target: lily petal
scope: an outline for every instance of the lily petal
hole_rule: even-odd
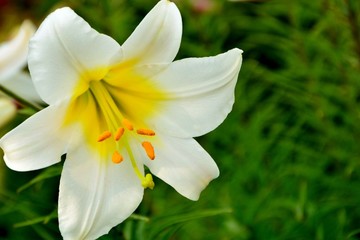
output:
[[[0,127],[1,127],[6,123],[13,117],[15,116],[16,112],[16,107],[14,103],[10,100],[4,97],[1,97],[0,100]]]
[[[125,160],[121,163],[117,165],[103,159],[97,154],[84,146],[69,151],[66,159],[61,177],[59,199],[59,219],[60,229],[64,239],[96,239],[124,220],[132,214],[141,202],[143,195],[143,189],[131,166],[131,162]]]
[[[55,11],[48,16],[40,26],[38,30],[30,41],[28,63],[31,75],[35,86],[43,100],[48,104],[52,104],[67,98],[72,97],[70,93],[79,95],[88,88],[88,80],[99,80],[107,73],[107,67],[115,55],[121,55],[121,50],[120,45],[110,37],[99,33],[95,30],[91,28],[89,24],[69,8],[65,7]],[[73,93],[75,87],[77,92]]]
[[[21,72],[17,72],[5,81],[1,83],[5,88],[11,91],[17,95],[29,101],[34,102],[43,102],[35,89],[35,88],[29,74],[27,73]]]
[[[22,24],[17,34],[14,38],[7,42],[0,45],[0,81],[2,82],[21,70],[26,64],[27,57],[28,51],[28,44],[30,39],[33,35],[35,31],[35,27],[29,20],[25,20]]]
[[[62,126],[61,122],[65,107],[55,105],[54,106],[50,106],[34,115],[25,121],[20,125],[8,133],[0,139],[0,147],[5,151],[4,159],[7,166],[12,169],[18,171],[29,171],[43,168],[59,162],[61,159],[61,155],[65,153],[67,145],[65,140],[69,141],[68,133]]]
[[[148,120],[147,124],[151,127],[170,135],[178,137],[190,137],[199,136],[211,131],[221,124],[231,110],[234,102],[234,91],[242,61],[241,49],[234,49],[224,53],[213,57],[197,58],[189,58],[173,62],[168,68],[153,77],[153,84],[159,87],[162,91],[166,92],[166,97],[157,100],[155,95],[153,99],[146,99],[149,105],[153,101],[161,102],[163,109],[155,117]],[[141,93],[145,98],[152,95],[150,93]]]
[[[155,159],[151,160],[142,153],[145,151],[136,151],[137,157],[139,159],[143,159],[143,163],[149,168],[152,173],[170,185],[178,192],[184,196],[192,200],[198,200],[201,192],[208,184],[212,180],[219,176],[219,170],[216,164],[209,154],[192,138],[187,139],[170,137],[157,134],[158,141],[161,138],[161,142],[157,141],[153,142],[155,153]],[[134,149],[138,146],[136,144],[132,144]]]
[[[160,0],[157,4],[145,17],[130,36],[124,43],[122,46],[124,54],[124,60],[136,60],[138,64],[157,63],[169,63],[173,61],[179,49],[181,40],[182,30],[182,22],[180,13],[175,4],[167,0]]]

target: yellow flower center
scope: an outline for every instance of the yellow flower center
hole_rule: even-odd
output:
[[[151,174],[143,175],[139,169],[136,161],[130,146],[129,140],[134,139],[140,144],[144,152],[150,161],[156,159],[156,153],[153,143],[156,139],[156,135],[155,131],[144,126],[144,120],[154,114],[159,107],[154,100],[154,98],[164,97],[164,93],[154,86],[149,79],[143,77],[129,70],[129,65],[119,65],[107,72],[101,69],[90,73],[88,72],[80,79],[78,88],[74,92],[74,97],[70,104],[65,117],[65,124],[77,123],[81,123],[85,137],[86,143],[99,152],[102,158],[115,164],[119,164],[124,161],[131,161],[134,171],[140,180],[143,187],[153,189],[154,185]],[[129,159],[123,157],[124,152],[127,152]],[[146,93],[151,92],[151,97]]]

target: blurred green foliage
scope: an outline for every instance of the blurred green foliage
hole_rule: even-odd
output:
[[[360,72],[360,0],[272,0],[256,2],[244,2],[179,0],[175,1],[182,12],[184,29],[182,45],[177,58],[211,56],[236,47],[244,50],[244,60],[236,90],[236,100],[233,111],[219,128],[197,139],[217,162],[221,172],[220,177],[211,183],[198,202],[192,202],[184,198],[157,178],[154,191],[146,191],[144,200],[135,214],[100,239],[224,239],[314,239],[318,240],[339,239],[360,239]],[[58,186],[62,164],[40,171],[24,173],[12,172],[1,162],[0,217],[0,239],[60,239],[56,213]],[[127,0],[36,0],[31,1],[18,1],[12,11],[32,19],[38,24],[51,10],[64,5],[70,5],[96,29],[111,36],[122,43],[157,1]],[[2,130],[3,134],[26,117],[21,115],[11,125]]]

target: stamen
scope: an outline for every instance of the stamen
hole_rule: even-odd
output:
[[[128,120],[124,118],[122,121],[122,123],[128,130],[132,131],[134,129],[132,123]]]
[[[109,138],[110,136],[111,138],[111,132],[109,131],[105,131],[98,137],[97,141],[100,142],[101,142]]]
[[[137,134],[149,136],[154,136],[155,134],[156,133],[152,130],[148,129],[139,129],[135,132],[137,132]]]
[[[117,151],[116,150],[113,154],[112,158],[112,162],[116,164],[118,164],[122,162],[123,160],[123,156]]]
[[[156,159],[155,158],[155,154],[154,149],[151,143],[146,141],[145,141],[141,143],[143,144],[142,145],[145,150],[148,157],[152,160]]]
[[[153,181],[152,175],[148,173],[149,174],[145,174],[147,175],[143,178],[142,183],[141,183],[144,188],[144,189],[149,188],[152,190],[153,189],[155,185]]]
[[[122,136],[124,132],[124,128],[118,128],[118,130],[116,132],[114,137],[115,141],[118,141]]]

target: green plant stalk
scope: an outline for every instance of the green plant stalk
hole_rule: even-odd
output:
[[[353,7],[352,8],[351,0],[344,0],[347,7],[348,13],[348,20],[350,25],[351,31],[352,36],[355,43],[355,50],[358,56],[358,57],[360,61],[360,35],[359,28],[357,20],[357,14]]]
[[[14,99],[23,106],[26,107],[28,107],[36,111],[39,111],[43,109],[44,108],[35,103],[30,102],[19,96],[11,91],[7,89],[1,85],[0,86],[0,92],[2,92],[6,95]]]

